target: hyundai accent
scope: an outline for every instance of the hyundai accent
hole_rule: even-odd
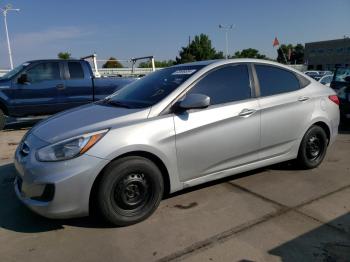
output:
[[[94,206],[107,221],[119,226],[131,225],[147,218],[155,211],[164,195],[192,186],[269,165],[295,159],[300,168],[316,168],[325,157],[327,148],[334,141],[338,131],[339,119],[338,98],[333,90],[324,86],[311,78],[289,67],[270,61],[247,59],[234,59],[196,62],[174,66],[157,71],[128,85],[101,101],[60,113],[36,125],[24,136],[15,153],[15,166],[18,173],[15,183],[15,191],[20,200],[35,212],[50,218],[68,218],[88,215]]]

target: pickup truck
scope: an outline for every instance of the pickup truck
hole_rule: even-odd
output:
[[[4,128],[6,121],[10,118],[13,122],[17,119],[51,115],[61,111],[85,104],[99,100],[114,92],[129,83],[136,80],[133,78],[123,78],[119,77],[103,78],[95,78],[89,63],[84,60],[65,60],[52,59],[48,60],[37,60],[25,62],[6,74],[0,78],[0,131]]]
[[[333,79],[330,86],[336,91],[339,99],[340,105],[339,104],[340,110],[341,118],[343,122],[350,121],[350,67],[337,67],[334,74]]]

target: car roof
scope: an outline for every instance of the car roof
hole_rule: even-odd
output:
[[[223,59],[219,59],[217,60],[209,60],[199,61],[191,62],[180,64],[175,65],[172,67],[188,66],[201,66],[199,65],[205,66],[221,60]]]
[[[247,58],[236,58],[232,59],[222,59],[212,60],[200,61],[182,64],[176,65],[172,67],[183,66],[191,66],[202,65],[207,68],[209,67],[212,68],[223,65],[237,63],[250,63],[263,64],[267,65],[276,66],[280,68],[283,68],[287,70],[292,71],[300,75],[303,73],[299,71],[292,67],[291,66],[282,64],[274,61],[261,59]],[[307,78],[310,79],[312,78]]]
[[[40,59],[38,60],[31,60],[26,62],[26,63],[30,63],[45,62],[59,62],[63,61],[70,62],[80,62],[85,60],[77,59]]]
[[[280,63],[274,61],[262,59],[246,58],[235,58],[231,59],[221,59],[211,60],[199,61],[187,63],[182,64],[174,65],[174,67],[181,66],[192,66],[201,65],[205,66],[213,64],[217,64],[217,65],[221,64],[238,63],[260,63],[274,65],[282,67],[286,67],[291,69],[291,67],[289,67]]]

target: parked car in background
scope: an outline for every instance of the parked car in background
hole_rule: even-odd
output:
[[[333,75],[333,72],[331,71],[318,71],[320,77],[321,76],[322,77],[328,75]]]
[[[320,76],[318,71],[306,71],[303,73],[310,77],[316,80],[317,80],[321,77]]]
[[[173,66],[152,73],[129,85],[101,101],[58,114],[37,124],[25,136],[16,150],[14,163],[18,174],[15,181],[15,190],[19,199],[34,211],[44,216],[54,218],[64,218],[88,215],[93,206],[110,222],[120,226],[133,224],[145,219],[155,211],[164,194],[235,174],[289,160],[296,159],[300,167],[308,169],[317,167],[324,159],[328,146],[334,142],[338,131],[339,117],[338,98],[333,90],[289,67],[274,62],[254,59],[235,59],[229,60],[204,61]]]
[[[14,119],[44,115],[50,115],[68,109],[102,99],[129,83],[135,80],[134,78],[94,78],[89,62],[83,60],[34,60],[22,64],[0,78],[0,130],[4,128],[7,117]]]
[[[333,79],[331,83],[331,87],[336,90],[340,101],[340,111],[342,119],[345,122],[350,121],[350,68],[348,67],[337,67]]]
[[[318,81],[324,76],[328,75],[332,75],[333,73],[330,71],[305,71],[304,73],[309,76]]]
[[[325,75],[318,80],[320,83],[328,87],[330,87],[330,83],[331,83],[333,78],[333,74],[331,75]]]

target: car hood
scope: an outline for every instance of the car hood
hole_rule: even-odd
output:
[[[91,104],[65,111],[55,115],[39,123],[32,128],[31,133],[37,137],[49,143],[55,143],[62,140],[88,133],[120,126],[126,125],[135,121],[147,118],[150,110],[150,108],[144,109],[131,109],[100,104]]]
[[[10,79],[0,78],[0,79],[0,88],[4,85],[7,87],[5,88],[9,88],[10,81],[8,80]]]

